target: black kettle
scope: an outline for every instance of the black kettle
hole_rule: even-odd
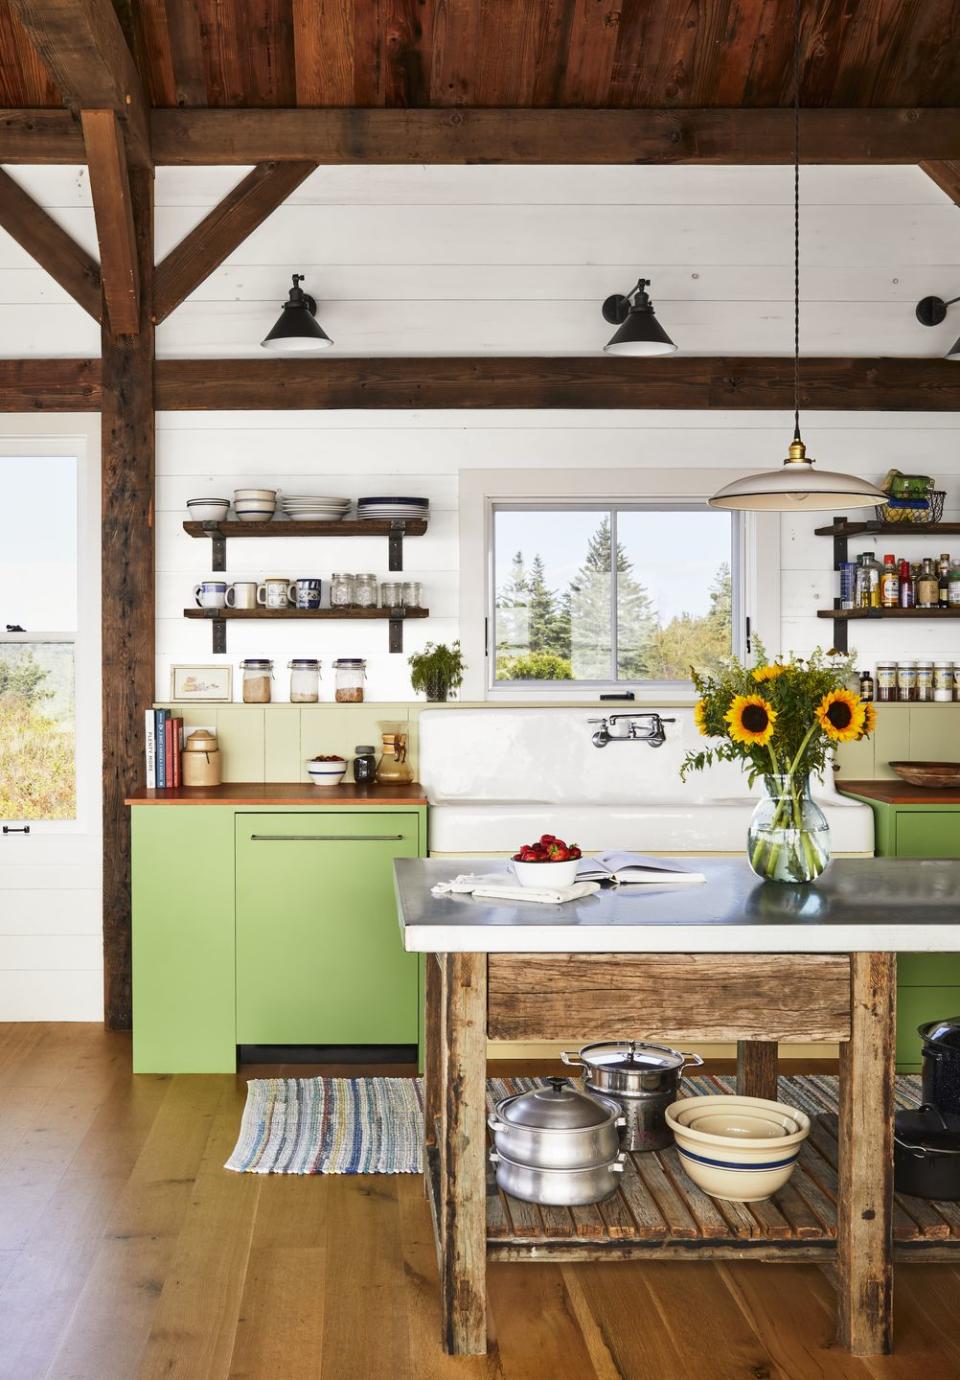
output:
[[[917,1027],[922,1043],[923,1065],[922,1070],[922,1102],[947,1115],[960,1115],[960,1016],[929,1022]]]

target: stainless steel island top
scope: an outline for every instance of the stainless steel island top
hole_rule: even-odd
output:
[[[751,871],[745,859],[682,857],[678,864],[706,875],[706,883],[694,886],[630,886],[606,889],[582,900],[551,906],[533,902],[478,900],[466,895],[431,895],[432,886],[467,871],[512,874],[509,862],[484,859],[398,859],[395,864],[399,919],[407,951],[446,953],[549,952],[752,952],[756,953],[825,952],[953,952],[960,948],[960,861],[890,859],[836,859],[816,883],[802,885],[761,882]]]

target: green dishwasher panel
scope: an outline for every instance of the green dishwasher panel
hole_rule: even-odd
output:
[[[397,857],[416,857],[419,852],[419,817],[414,813],[380,813],[367,809],[347,813],[275,814],[238,813],[236,818],[237,1042],[243,1044],[412,1044],[418,1041],[418,955],[403,951],[396,912],[392,862]]]
[[[947,859],[960,858],[960,810],[948,811],[923,810],[915,812],[898,811],[896,824],[897,856],[914,858]]]
[[[929,986],[899,987],[897,994],[897,1068],[899,1072],[918,1072],[921,1066],[921,1048],[917,1030],[918,1025],[939,1017],[960,1016],[960,986]]]

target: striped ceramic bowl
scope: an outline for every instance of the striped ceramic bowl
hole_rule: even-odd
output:
[[[685,1173],[705,1192],[720,1199],[745,1202],[760,1201],[773,1195],[788,1182],[810,1128],[809,1117],[802,1111],[777,1102],[731,1094],[688,1097],[672,1104],[666,1111],[666,1121],[672,1131]]]

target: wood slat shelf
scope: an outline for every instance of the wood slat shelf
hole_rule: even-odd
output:
[[[849,522],[836,519],[832,524],[815,529],[815,534],[820,536],[847,537],[864,534],[884,534],[904,536],[947,535],[960,535],[960,522],[918,523],[907,521],[884,522],[879,520],[859,522]]]
[[[840,609],[818,610],[817,617],[841,621],[898,618],[960,618],[960,607],[908,608],[895,607],[893,608],[867,609]]]
[[[224,608],[220,609],[186,608],[183,612],[186,619],[198,619],[210,622],[212,629],[212,650],[216,653],[226,652],[226,622],[238,620],[330,620],[341,621],[374,620],[389,621],[389,650],[393,653],[403,652],[403,623],[410,619],[424,619],[430,616],[429,610],[421,608],[353,608],[345,610],[327,608],[313,609],[299,609],[292,606],[284,609],[271,609],[260,607],[253,609]]]
[[[184,521],[183,530],[193,538],[210,538],[212,545],[211,569],[216,572],[226,571],[226,542],[228,538],[332,537],[339,538],[385,536],[389,539],[389,571],[403,570],[403,539],[425,535],[429,526],[426,518],[404,519],[349,519],[337,521],[299,521],[279,519],[256,523],[233,520],[219,521]]]

